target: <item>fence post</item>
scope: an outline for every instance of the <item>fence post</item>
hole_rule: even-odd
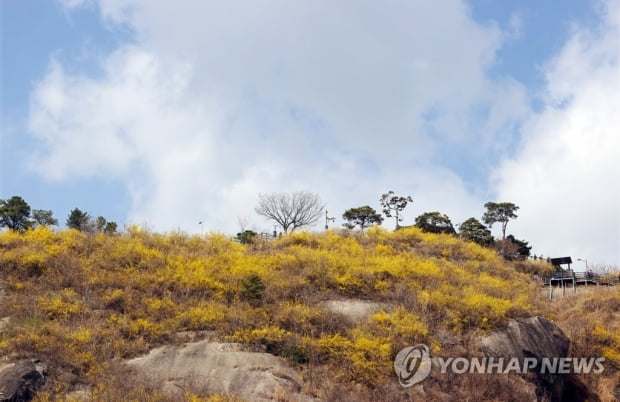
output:
[[[550,300],[553,300],[553,288],[552,281],[550,278],[549,283],[549,296]]]
[[[562,295],[564,298],[565,294],[565,289],[566,289],[564,277],[564,273],[563,271],[561,275],[562,291]]]

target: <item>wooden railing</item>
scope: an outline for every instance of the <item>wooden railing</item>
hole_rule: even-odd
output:
[[[613,285],[620,284],[620,274],[603,274],[591,272],[579,272],[563,270],[554,272],[552,275],[543,276],[542,279],[544,285],[555,285],[560,286],[569,282],[572,283],[574,280],[578,285],[583,284],[590,284]]]
[[[567,287],[572,287],[574,292],[576,292],[576,286],[597,286],[601,285],[610,286],[620,285],[620,274],[600,274],[589,271],[583,272],[577,272],[570,270],[559,270],[550,275],[543,276],[542,279],[543,286],[549,286],[549,297],[553,300],[553,288],[557,287],[561,288],[563,296]]]

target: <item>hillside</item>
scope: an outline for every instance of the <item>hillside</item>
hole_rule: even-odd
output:
[[[241,245],[218,233],[200,237],[176,233],[161,235],[133,227],[121,235],[87,235],[75,230],[53,232],[43,226],[23,234],[8,232],[0,234],[0,280],[5,291],[0,302],[0,318],[11,317],[0,332],[0,364],[24,358],[37,358],[47,363],[49,378],[38,398],[64,396],[81,388],[97,400],[164,400],[168,397],[155,385],[143,380],[121,362],[163,345],[181,345],[190,340],[207,339],[245,344],[248,350],[263,351],[285,359],[303,379],[305,394],[324,400],[393,400],[422,397],[417,390],[401,388],[393,372],[393,357],[404,347],[424,343],[438,356],[462,356],[473,352],[473,339],[503,326],[510,319],[542,315],[557,323],[572,340],[570,352],[577,356],[606,356],[604,375],[586,375],[581,379],[592,394],[609,401],[620,379],[620,292],[598,290],[560,302],[549,303],[529,274],[550,269],[545,263],[507,263],[493,251],[448,235],[425,234],[414,227],[390,233],[377,227],[360,232],[297,233],[269,242]],[[434,375],[425,383],[424,398],[435,399],[447,392],[453,399],[514,399],[519,385],[512,376]],[[350,301],[374,306],[366,315],[347,317],[329,306]],[[202,395],[197,390],[186,390],[185,399],[234,400],[233,396]]]

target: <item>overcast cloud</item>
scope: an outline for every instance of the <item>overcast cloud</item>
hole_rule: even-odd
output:
[[[33,166],[51,180],[67,180],[77,177],[112,177],[126,184],[132,200],[130,221],[147,222],[157,230],[183,229],[196,232],[198,221],[206,218],[209,228],[235,233],[238,216],[247,216],[258,230],[272,228],[252,212],[259,192],[306,190],[320,193],[332,215],[339,217],[346,208],[367,204],[377,207],[380,194],[391,189],[414,197],[414,204],[406,210],[407,224],[422,212],[436,210],[446,213],[457,223],[471,216],[481,217],[486,200],[512,201],[521,206],[520,217],[508,229],[535,245],[535,252],[547,254],[570,252],[599,257],[602,262],[618,263],[620,217],[617,179],[611,178],[618,162],[618,137],[619,83],[617,2],[604,3],[605,25],[595,33],[576,26],[572,37],[545,68],[547,83],[542,112],[535,112],[529,107],[532,94],[514,78],[489,74],[501,46],[518,36],[520,18],[516,15],[510,27],[476,24],[463,1],[396,1],[388,3],[311,1],[211,2],[201,0],[178,2],[146,0],[102,0],[97,2],[63,1],[67,9],[83,6],[97,7],[109,29],[130,29],[136,38],[102,59],[99,75],[70,75],[61,63],[52,59],[47,74],[36,86],[31,96],[30,130],[42,143]]]
[[[609,2],[603,16],[604,23],[598,32],[575,27],[573,35],[560,52],[545,68],[547,80],[544,111],[527,119],[522,130],[522,141],[520,150],[514,158],[505,161],[496,173],[498,197],[512,200],[521,206],[520,217],[511,226],[517,233],[527,233],[531,244],[545,244],[547,255],[572,255],[578,258],[600,261],[600,256],[605,256],[604,262],[617,264],[620,259],[620,182],[618,178],[620,153],[620,2]]]

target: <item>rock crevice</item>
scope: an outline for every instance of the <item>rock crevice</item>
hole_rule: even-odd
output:
[[[536,366],[522,376],[534,386],[534,392],[539,399],[555,401],[576,400],[584,400],[588,398],[587,391],[583,385],[571,374],[554,373],[540,369],[543,359],[553,360],[568,357],[570,341],[560,328],[545,318],[536,316],[527,318],[511,319],[506,327],[494,331],[486,337],[480,338],[480,348],[484,354],[490,357],[495,357],[507,359],[516,358],[523,362],[525,358],[535,358],[537,362]]]

